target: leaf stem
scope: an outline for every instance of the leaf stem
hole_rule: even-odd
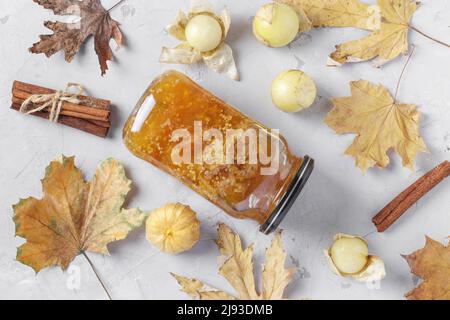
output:
[[[111,11],[124,2],[126,0],[121,0],[118,2],[117,3],[107,10],[107,12],[110,12]]]
[[[409,25],[409,28],[414,31],[418,33],[424,37],[425,37],[437,43],[446,47],[450,48],[450,44],[446,43],[428,35],[421,31],[415,27],[411,25]]]
[[[403,76],[410,61],[412,57],[415,50],[415,46],[413,44],[412,49],[406,62],[403,68],[398,81],[396,90],[394,100],[396,103],[398,95],[400,86]]]
[[[112,298],[104,283],[98,273],[94,265],[91,260],[86,253],[86,252],[83,251],[81,252],[84,257],[85,257],[94,273],[95,274],[103,289],[107,295],[109,300],[112,300]]]

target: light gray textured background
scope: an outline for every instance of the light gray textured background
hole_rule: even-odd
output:
[[[399,299],[417,283],[401,256],[423,246],[425,234],[443,242],[450,233],[450,182],[444,183],[418,203],[398,224],[385,234],[374,233],[371,217],[396,195],[425,172],[450,156],[450,50],[412,33],[409,40],[416,45],[416,51],[402,83],[399,101],[416,104],[423,115],[420,128],[431,153],[418,155],[416,173],[402,168],[400,157],[391,153],[392,164],[385,170],[372,169],[365,175],[354,166],[353,158],[342,155],[355,136],[338,136],[322,122],[330,107],[327,97],[349,95],[348,81],[364,79],[383,84],[393,92],[406,58],[400,58],[380,69],[373,68],[370,62],[338,68],[326,68],[326,59],[335,44],[361,36],[365,32],[351,29],[321,29],[302,36],[289,47],[271,50],[259,44],[251,34],[251,18],[264,0],[223,0],[214,2],[220,8],[224,5],[230,6],[233,21],[228,43],[234,48],[242,78],[242,82],[234,82],[201,66],[177,67],[211,91],[269,127],[280,128],[297,155],[309,154],[317,160],[317,167],[305,192],[283,224],[286,249],[289,254],[288,265],[298,265],[301,271],[287,291],[290,298],[333,299]],[[132,156],[122,144],[121,130],[127,116],[144,90],[153,78],[170,67],[158,63],[160,47],[177,43],[162,31],[180,9],[187,9],[188,1],[171,0],[157,1],[129,0],[111,13],[120,22],[127,41],[127,46],[115,52],[116,62],[109,63],[110,69],[104,78],[100,77],[98,63],[90,40],[71,64],[67,64],[60,53],[49,59],[42,55],[31,55],[27,49],[46,31],[41,22],[54,16],[29,0],[0,0],[0,298],[39,299],[104,299],[105,295],[83,257],[77,257],[69,274],[55,268],[46,270],[37,275],[29,268],[15,261],[15,250],[24,240],[14,237],[11,206],[22,197],[41,196],[40,180],[48,163],[60,154],[75,155],[79,166],[90,179],[99,161],[112,156],[123,162],[135,186],[128,205],[150,210],[173,200],[190,204],[198,213],[202,221],[202,240],[192,252],[178,256],[170,256],[160,253],[146,242],[143,229],[134,232],[127,240],[111,245],[112,257],[91,256],[114,299],[187,299],[168,272],[197,277],[214,286],[232,292],[231,288],[217,273],[216,259],[218,255],[214,242],[217,222],[225,222],[241,233],[246,244],[255,243],[257,272],[259,272],[264,249],[272,238],[259,234],[255,223],[233,220],[193,192],[146,163]],[[79,82],[85,85],[90,95],[112,99],[114,103],[114,127],[109,138],[105,140],[9,110],[11,84],[16,79],[54,88],[63,88],[67,82]],[[322,253],[337,232],[367,235],[371,251],[385,259],[388,275],[379,288],[369,288],[365,285],[337,277],[330,272]],[[296,115],[283,114],[272,106],[269,93],[270,81],[284,69],[300,67],[316,79],[321,97],[314,108]],[[450,2],[446,0],[424,0],[414,17],[413,24],[438,38],[450,42]],[[80,286],[70,286],[79,270],[81,277]],[[115,0],[104,0],[105,7],[111,6]]]

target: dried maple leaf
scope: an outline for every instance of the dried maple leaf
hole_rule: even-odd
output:
[[[352,27],[372,31],[369,35],[361,39],[344,43],[336,46],[336,51],[329,56],[328,66],[338,66],[350,62],[360,62],[378,58],[380,65],[394,59],[400,55],[408,53],[408,33],[410,29],[424,37],[450,49],[450,44],[446,43],[426,34],[410,24],[410,20],[417,9],[418,2],[411,0],[377,0],[378,5],[372,5],[356,0],[275,0],[275,1],[287,4],[305,14],[307,18],[315,28],[326,27]]]
[[[315,28],[324,27],[354,27],[364,29],[373,30],[373,28],[380,23],[372,23],[375,17],[373,7],[358,0],[277,0],[277,1],[296,7],[300,7],[306,14]]]
[[[418,287],[406,294],[406,298],[412,300],[450,300],[450,245],[445,246],[438,242],[426,236],[426,244],[424,248],[404,257],[410,266],[412,273],[422,278],[423,282]]]
[[[395,101],[386,88],[381,85],[374,85],[367,81],[361,80],[350,83],[352,96],[330,99],[335,107],[328,115],[324,122],[339,134],[355,133],[358,135],[351,146],[347,149],[346,154],[353,156],[356,160],[356,165],[364,171],[376,165],[384,169],[390,162],[387,152],[392,148],[403,158],[403,166],[414,169],[414,160],[418,152],[426,152],[425,143],[419,134],[419,121],[420,115],[415,106],[410,104],[400,104]]]
[[[243,250],[240,237],[224,224],[219,225],[219,238],[217,243],[224,262],[220,268],[219,272],[232,286],[238,294],[237,298],[232,296],[225,292],[213,289],[195,279],[190,279],[172,274],[178,282],[183,291],[195,299],[206,300],[278,300],[283,299],[283,293],[285,289],[291,281],[297,270],[295,268],[285,269],[286,255],[284,251],[281,239],[281,235],[277,234],[272,244],[266,253],[266,261],[262,276],[262,282],[263,286],[261,295],[257,293],[255,284],[253,262],[253,247],[251,246]]]
[[[109,45],[109,40],[114,39],[118,46],[123,45],[123,36],[118,23],[110,17],[109,13],[101,4],[100,0],[32,0],[47,9],[51,9],[57,15],[79,15],[80,19],[77,23],[67,23],[46,21],[44,25],[55,33],[51,35],[40,35],[41,41],[33,45],[29,50],[33,53],[44,53],[48,58],[62,49],[65,53],[65,60],[70,63],[82,45],[90,36],[94,36],[95,48],[99,60],[102,76],[108,71],[107,61],[112,60],[113,56],[112,51]]]
[[[86,251],[103,254],[108,254],[107,245],[111,242],[123,239],[134,229],[142,225],[146,215],[138,209],[122,209],[126,196],[131,188],[131,181],[127,179],[123,166],[115,160],[109,159],[100,164],[91,182],[85,182],[80,171],[75,167],[74,158],[62,158],[51,162],[42,181],[43,191],[43,199],[28,198],[13,206],[16,229],[16,235],[24,238],[28,241],[18,249],[17,260],[31,267],[37,272],[47,267],[58,265],[65,270],[77,255]]]
[[[381,10],[382,21],[378,30],[375,30],[368,36],[358,40],[352,41],[336,46],[336,51],[330,55],[331,60],[330,65],[339,65],[351,62],[367,61],[377,57],[380,61],[380,64],[386,63],[402,54],[407,54],[408,50],[408,32],[410,28],[409,22],[417,8],[416,2],[409,0],[378,0],[378,4]]]

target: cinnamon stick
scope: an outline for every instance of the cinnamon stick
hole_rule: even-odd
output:
[[[373,218],[373,222],[379,232],[384,232],[394,224],[407,210],[441,182],[450,175],[450,161],[445,161],[419,179],[393,200],[385,207]]]
[[[84,119],[104,121],[108,121],[110,116],[109,104],[107,107],[105,101],[97,101],[92,98],[88,101],[80,95],[80,104],[75,104],[67,102],[64,102],[62,106],[62,114],[78,117]],[[51,94],[52,89],[47,89],[40,87],[36,88],[36,86],[21,83],[16,81],[13,86],[12,94],[15,103],[22,103],[32,95],[35,94]],[[88,105],[82,105],[83,101],[90,104]],[[69,111],[72,114],[68,114]]]
[[[108,134],[110,128],[109,123],[105,123],[96,121],[95,120],[91,121],[83,119],[76,118],[64,115],[61,115],[58,119],[58,123],[92,134],[99,137],[105,138]],[[36,112],[31,115],[37,116],[48,120],[48,112]],[[21,107],[21,104],[13,103],[11,108],[18,111]]]
[[[14,81],[13,86],[13,90],[20,90],[32,94],[51,94],[56,92],[56,90],[51,89],[31,84],[18,81]],[[109,110],[111,103],[109,100],[100,99],[81,95],[78,97],[81,102],[81,104],[87,106],[95,108],[104,109]]]
[[[87,106],[80,104],[75,104],[67,102],[64,102],[62,110],[65,110],[83,113],[101,118],[105,121],[109,119],[110,114],[110,110],[103,108],[99,108],[95,106]],[[24,100],[28,99],[33,93],[26,92],[18,89],[13,89],[13,96],[19,99]]]
[[[64,102],[60,114],[77,118],[89,120],[94,120],[104,122],[109,122],[109,111],[107,116],[103,115],[98,115],[94,114],[89,110],[84,110],[76,111],[83,108],[90,109],[94,108],[86,107],[66,102]],[[17,104],[22,105],[26,98],[24,99],[13,95],[12,101]],[[32,104],[31,103],[29,109],[36,108],[40,106]],[[50,107],[49,107],[42,112],[50,113]],[[101,111],[107,111],[105,110],[98,110]]]
[[[76,104],[65,101],[62,104],[61,112],[59,114],[58,123],[66,125],[86,132],[101,137],[106,137],[110,127],[110,101],[81,95],[77,95],[76,97],[80,104]],[[14,81],[12,89],[12,103],[11,108],[15,110],[20,110],[23,103],[32,95],[45,94],[55,94],[56,90],[43,87],[18,81]],[[51,107],[31,114],[42,118],[49,119]],[[29,109],[35,109],[40,106],[37,104],[30,104]]]

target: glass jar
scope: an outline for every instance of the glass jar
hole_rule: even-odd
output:
[[[127,147],[133,154],[175,177],[179,180],[235,218],[256,220],[261,226],[261,232],[268,234],[275,230],[284,218],[305,185],[314,167],[314,161],[309,157],[299,158],[292,154],[285,139],[275,130],[271,130],[246,116],[201,87],[182,73],[170,70],[154,80],[142,97],[126,123],[123,134],[124,141]]]

